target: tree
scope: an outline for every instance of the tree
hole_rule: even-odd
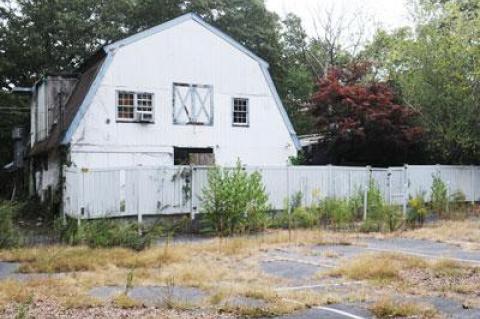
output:
[[[306,134],[312,132],[313,128],[313,119],[307,111],[307,107],[314,88],[314,77],[307,65],[308,46],[306,33],[302,27],[300,18],[292,14],[288,14],[283,22],[284,29],[282,33],[283,57],[282,61],[285,68],[285,75],[283,83],[285,88],[283,93],[286,110],[298,134]]]
[[[368,63],[357,63],[345,68],[331,68],[325,77],[318,82],[318,90],[313,97],[313,113],[317,120],[318,129],[325,135],[325,145],[331,160],[336,164],[348,164],[346,163],[377,165],[383,166],[406,163],[417,154],[413,153],[424,131],[414,123],[417,113],[411,109],[398,103],[395,93],[387,83],[375,81],[368,76],[372,66]]]
[[[383,77],[391,82],[400,92],[403,103],[417,110],[423,125],[426,129],[427,147],[430,162],[449,164],[468,164],[479,163],[480,155],[480,126],[477,118],[480,110],[480,72],[478,42],[480,23],[478,1],[454,0],[445,1],[429,0],[416,1],[415,19],[416,23],[414,29],[402,29],[389,33],[382,31],[377,34],[372,44],[367,47],[365,55],[374,59]]]

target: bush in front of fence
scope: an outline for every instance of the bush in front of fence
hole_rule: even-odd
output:
[[[308,206],[302,206],[303,195],[300,191],[291,196],[291,198],[285,200],[285,208],[278,218],[273,221],[273,226],[287,228],[287,227],[300,228],[312,228],[318,226],[330,226],[334,229],[354,229],[354,224],[358,217],[359,205],[357,197],[346,199],[331,197],[327,197],[322,200],[318,199],[314,199],[312,205]]]
[[[448,200],[449,202],[448,194],[448,190],[447,186],[441,178],[439,173],[437,173],[432,176],[433,178],[431,188],[431,207],[433,212],[437,213],[440,217],[444,217],[448,209]]]
[[[322,199],[318,198],[313,200],[311,206],[302,206],[303,194],[299,192],[292,195],[290,199],[285,200],[285,208],[279,217],[275,219],[273,225],[278,227],[311,228],[317,226],[327,227],[336,230],[346,229],[347,230],[358,230],[366,232],[391,231],[397,230],[403,223],[403,216],[400,207],[390,205],[384,200],[380,190],[372,179],[366,192],[359,190],[356,195],[349,198],[326,197]]]
[[[59,219],[55,223],[55,230],[61,242],[71,245],[86,245],[92,248],[99,248],[120,247],[129,248],[135,250],[142,250],[150,246],[153,236],[153,232],[146,232],[140,233],[137,223],[107,219],[96,220],[79,222],[73,219],[68,219],[66,223]]]
[[[268,196],[262,181],[262,177],[260,173],[256,172],[249,174],[242,167],[239,162],[234,169],[228,169],[217,167],[210,169],[208,173],[208,184],[202,191],[202,211],[205,215],[205,219],[209,227],[214,230],[216,234],[221,236],[254,231],[259,231],[265,229],[267,225],[267,212],[269,211]]]
[[[19,231],[14,227],[14,217],[15,213],[18,208],[18,205],[8,202],[4,202],[0,201],[0,249],[8,248],[12,248],[17,246],[21,243]]]

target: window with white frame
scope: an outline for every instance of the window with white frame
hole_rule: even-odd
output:
[[[248,126],[249,124],[249,103],[248,99],[242,98],[234,98],[233,101],[233,125],[236,126]]]
[[[117,97],[117,118],[119,121],[142,122],[153,122],[153,93],[142,93],[119,91]]]

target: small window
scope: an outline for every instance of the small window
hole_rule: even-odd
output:
[[[129,119],[133,120],[134,118],[134,93],[120,92],[118,94],[118,118],[121,119]]]
[[[142,112],[152,112],[152,94],[148,93],[140,93],[142,94],[137,94],[137,111]]]
[[[153,94],[151,93],[120,92],[118,92],[117,107],[117,119],[120,121],[143,122],[153,122]]]
[[[248,126],[249,124],[248,103],[248,99],[242,98],[234,98],[233,103],[233,125],[236,126]]]

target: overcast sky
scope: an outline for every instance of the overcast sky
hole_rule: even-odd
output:
[[[409,23],[407,0],[266,0],[268,9],[277,13],[282,17],[291,12],[301,17],[305,28],[309,35],[314,35],[314,29],[312,21],[312,13],[327,9],[334,8],[334,12],[341,12],[348,15],[361,11],[365,15],[370,16],[369,18],[374,21],[369,28],[372,34],[375,28],[374,25],[380,25],[388,29],[396,28],[402,26],[408,25]]]

